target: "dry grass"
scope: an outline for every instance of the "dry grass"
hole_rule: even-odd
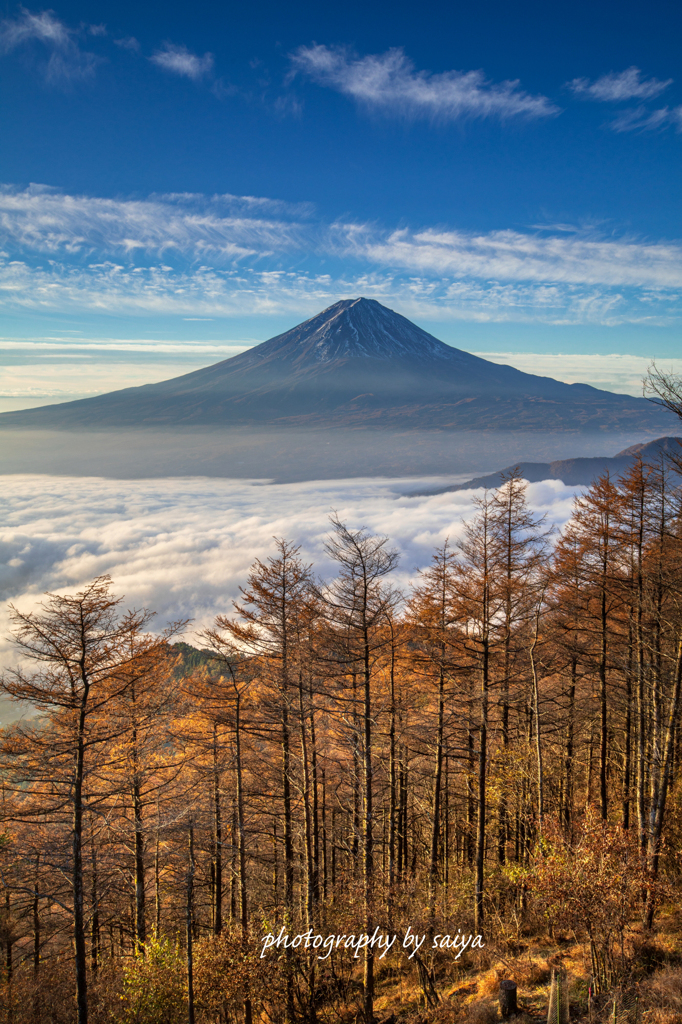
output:
[[[654,1009],[674,1010],[682,1012],[682,968],[676,967],[668,967],[658,972],[650,978],[643,993],[646,1002]]]
[[[504,975],[503,971],[499,968],[492,968],[482,974],[478,981],[478,995],[479,999],[483,999],[487,997],[497,998],[499,991],[499,985]]]
[[[416,976],[401,982],[386,976],[377,1003],[380,1020],[394,1020],[394,1024],[503,1024],[498,1005],[499,986],[501,979],[511,979],[517,983],[519,1012],[511,1024],[545,1024],[552,969],[561,968],[568,973],[571,1024],[587,1024],[590,967],[587,947],[581,943],[564,941],[559,949],[543,932],[524,948],[517,946],[515,956],[507,943],[487,945],[485,958],[449,962],[446,956],[437,962],[437,988],[443,1001],[438,1007],[426,1009]],[[653,938],[635,926],[630,932],[627,952],[633,957],[635,970],[629,977],[625,998],[639,998],[638,1024],[682,1024],[682,937],[673,931],[670,920],[666,920],[664,929]],[[607,1000],[591,1004],[592,1024],[612,1023],[612,999]],[[628,1011],[619,1021],[635,1024]]]
[[[514,980],[519,990],[523,989],[529,990],[548,983],[551,976],[551,966],[545,958],[533,957],[529,955],[516,958],[508,958],[498,961],[496,965],[487,972],[479,982],[479,995],[497,993],[499,986],[499,981],[504,978]]]
[[[642,1024],[682,1024],[682,1014],[677,1010],[658,1008],[654,1008],[643,1013],[642,1018]]]
[[[459,1024],[460,1019],[450,1003],[445,1001],[437,1007],[426,1010],[420,1009],[394,1019],[393,1024],[454,1024],[455,1020]],[[389,1022],[393,1018],[388,1018]]]
[[[488,998],[475,1001],[468,1006],[467,1011],[467,1020],[473,1024],[494,1024],[498,1019],[498,1005]]]

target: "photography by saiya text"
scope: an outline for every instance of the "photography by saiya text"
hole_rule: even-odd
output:
[[[402,934],[381,932],[377,926],[372,935],[365,933],[321,936],[310,929],[306,932],[290,936],[283,925],[277,937],[272,933],[267,933],[261,940],[262,944],[261,959],[271,950],[303,948],[321,950],[317,958],[324,961],[336,950],[340,948],[354,950],[354,958],[358,958],[362,950],[367,948],[376,949],[379,959],[383,959],[397,941],[396,949],[401,950],[411,959],[417,954],[427,940],[427,935],[414,933],[410,927]],[[456,951],[455,960],[467,949],[484,948],[485,944],[481,935],[467,935],[458,928],[455,934],[434,934],[429,949],[449,949]]]

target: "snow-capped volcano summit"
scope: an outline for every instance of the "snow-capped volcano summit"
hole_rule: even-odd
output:
[[[264,354],[266,348],[273,352],[277,349],[283,350],[293,345],[320,363],[357,357],[388,359],[399,357],[429,356],[438,359],[449,359],[456,351],[423,330],[404,317],[374,300],[361,298],[341,300],[292,330],[258,347]]]
[[[661,433],[671,427],[672,415],[641,399],[601,391],[584,384],[568,384],[522,372],[510,366],[496,364],[446,344],[373,299],[343,299],[290,330],[232,358],[170,380],[58,405],[0,415],[0,427],[93,428],[200,425],[369,426],[381,428],[570,430],[574,431],[643,430]]]

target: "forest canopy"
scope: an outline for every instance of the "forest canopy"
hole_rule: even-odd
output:
[[[621,480],[602,477],[576,499],[572,518],[559,536],[527,506],[524,481],[512,472],[498,490],[481,495],[458,543],[441,545],[405,594],[391,582],[399,558],[389,539],[331,518],[327,550],[336,574],[321,581],[291,540],[276,539],[270,557],[253,563],[239,599],[191,643],[180,639],[187,622],[155,634],[148,610],[126,610],[109,577],[98,577],[77,594],[48,595],[34,612],[11,609],[18,668],[2,675],[1,691],[38,712],[1,732],[3,945],[6,1021],[232,1022],[374,1020],[393,1012],[465,1012],[462,972],[490,970],[498,954],[509,969],[530,934],[562,932],[578,945],[591,998],[599,999],[634,976],[637,935],[651,935],[679,889],[679,784],[682,669],[682,526],[680,496],[669,465],[637,462]],[[399,941],[385,957],[368,942],[358,955],[342,945],[323,961],[312,948],[275,946],[262,955],[264,935],[396,935]],[[458,934],[481,939],[460,953],[438,940]],[[428,938],[409,960],[399,952],[409,933]]]

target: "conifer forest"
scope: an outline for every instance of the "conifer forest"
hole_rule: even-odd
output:
[[[550,972],[565,976],[572,1019],[673,1023],[682,1013],[682,922],[680,918],[682,811],[682,508],[674,466],[640,461],[622,478],[601,477],[577,497],[571,519],[560,533],[528,507],[523,480],[512,472],[498,490],[482,493],[456,541],[443,543],[402,594],[391,580],[399,558],[390,541],[332,516],[326,549],[336,572],[323,580],[289,539],[274,540],[270,557],[253,563],[238,601],[188,644],[183,621],[154,633],[150,611],[127,608],[109,577],[96,578],[78,593],[46,595],[34,611],[12,609],[14,668],[2,676],[2,692],[29,712],[1,733],[0,891],[3,1023],[248,1024],[497,1020],[499,981],[514,980],[524,1021],[546,1019]]]

